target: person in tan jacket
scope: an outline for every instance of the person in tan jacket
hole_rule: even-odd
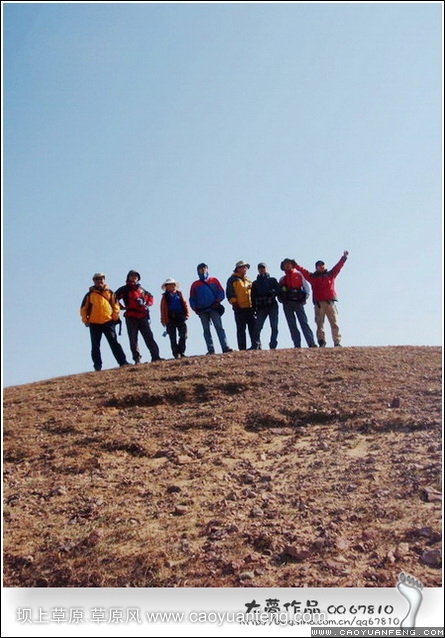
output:
[[[251,350],[259,348],[259,344],[256,344],[254,332],[255,328],[255,313],[252,305],[251,294],[252,282],[246,274],[251,265],[243,261],[238,261],[235,266],[234,271],[228,280],[226,286],[226,296],[233,309],[235,321],[237,329],[237,341],[239,350],[247,350],[246,335],[246,327],[251,341]]]
[[[114,356],[117,362],[121,367],[129,365],[122,347],[118,341],[116,331],[116,324],[119,320],[120,307],[112,290],[110,290],[105,282],[105,275],[102,273],[97,273],[93,275],[93,281],[94,285],[90,287],[88,292],[84,297],[81,304],[80,313],[82,321],[85,326],[89,328],[91,340],[91,354],[95,371],[100,371],[102,368],[102,360],[100,347],[102,335],[105,335]]]

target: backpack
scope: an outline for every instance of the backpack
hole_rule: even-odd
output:
[[[307,298],[308,294],[307,290],[303,287],[299,288],[288,288],[285,286],[281,286],[279,293],[279,300],[282,302],[287,302],[306,303]]]

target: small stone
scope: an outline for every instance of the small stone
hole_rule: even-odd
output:
[[[192,460],[190,456],[186,455],[178,455],[175,460],[178,465],[184,465],[190,463]]]
[[[398,545],[395,552],[395,556],[398,558],[401,558],[409,554],[410,549],[409,544],[405,542],[402,542],[398,544]]]
[[[442,494],[438,491],[432,487],[428,487],[423,490],[424,497],[427,502],[441,501],[442,499]]]
[[[429,566],[438,568],[442,566],[442,557],[440,549],[431,549],[433,550],[428,550],[423,553],[420,558],[420,562]]]
[[[342,537],[341,537],[337,539],[335,543],[336,547],[340,550],[344,550],[348,548],[350,544],[348,540]]]
[[[252,580],[255,578],[255,574],[252,572],[246,571],[239,574],[239,580],[243,581],[246,580]]]
[[[295,545],[286,545],[283,550],[283,553],[290,556],[298,561],[302,561],[310,557],[310,551],[299,546]]]

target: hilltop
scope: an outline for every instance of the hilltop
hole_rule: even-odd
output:
[[[397,347],[302,349],[239,352],[166,361],[69,376],[4,389],[4,587],[393,587],[401,570],[414,576],[428,587],[441,587],[441,466],[442,351],[440,347]]]

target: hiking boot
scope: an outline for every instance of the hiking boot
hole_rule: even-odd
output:
[[[319,347],[326,347],[326,341],[322,340],[318,340],[318,343]]]
[[[334,347],[342,347],[340,343],[336,343],[335,342]]]
[[[124,361],[121,365],[120,363],[120,367],[122,367],[130,365],[126,360],[125,363]]]
[[[224,350],[223,348],[223,353],[229,353],[234,351],[230,348],[225,348]]]
[[[215,351],[209,351],[205,354],[210,355],[212,355],[216,354]]]
[[[163,361],[166,360],[160,357],[155,357],[157,358],[154,358],[150,361],[155,362],[159,361]]]
[[[308,346],[311,348],[316,348],[317,346],[317,344],[313,343]]]

